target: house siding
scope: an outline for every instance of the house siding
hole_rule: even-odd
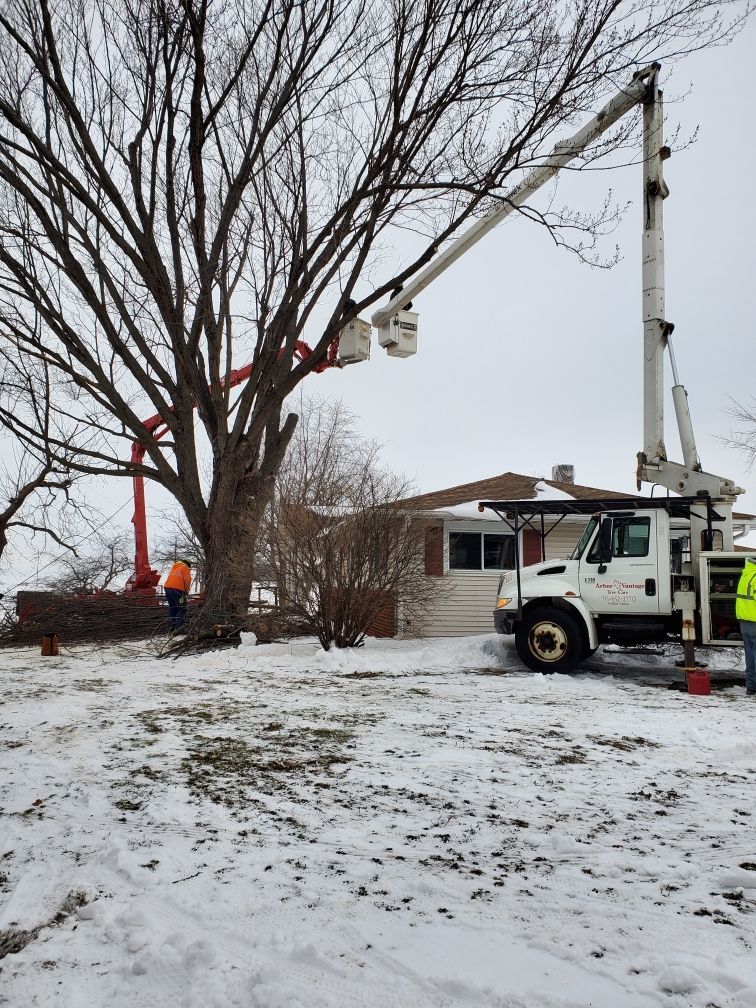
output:
[[[562,559],[570,556],[578,542],[587,522],[569,524],[562,522],[556,529],[548,534],[546,538],[546,560]]]
[[[423,636],[462,636],[489,633],[493,632],[493,612],[500,571],[451,571],[444,577],[445,597],[438,610],[429,615],[422,628]]]
[[[421,628],[415,627],[413,635],[420,631],[423,636],[450,637],[494,633],[493,613],[500,571],[460,571],[448,570],[448,531],[469,530],[494,532],[511,531],[503,524],[487,522],[484,527],[479,523],[447,522],[441,536],[435,527],[427,529],[434,534],[431,550],[426,534],[425,547],[426,573],[429,577],[429,591],[433,591],[438,572],[445,570],[443,598],[427,616]],[[571,554],[585,526],[585,522],[562,523],[545,538],[545,560],[561,559]],[[524,565],[539,562],[541,558],[541,541],[538,533],[526,529],[523,534],[522,549]],[[446,560],[439,570],[439,555]]]

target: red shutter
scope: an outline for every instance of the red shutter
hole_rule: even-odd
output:
[[[442,576],[444,572],[443,566],[444,550],[444,534],[443,525],[428,527],[425,532],[425,574],[429,576]]]
[[[395,592],[378,592],[375,594],[381,596],[380,600],[376,599],[377,603],[376,609],[368,623],[365,632],[368,636],[380,638],[390,638],[395,636],[397,632],[397,622],[396,617],[397,601]]]
[[[522,567],[541,562],[544,558],[542,555],[542,543],[540,535],[534,529],[524,529],[522,533]]]

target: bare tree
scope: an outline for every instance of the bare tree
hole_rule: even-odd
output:
[[[751,404],[735,404],[731,412],[732,417],[738,425],[738,429],[731,431],[730,437],[724,440],[727,445],[737,449],[745,455],[749,468],[752,468],[756,459],[756,397]]]
[[[50,447],[48,443],[51,418],[51,389],[46,369],[38,367],[20,367],[20,359],[9,355],[0,374],[0,429],[4,429],[5,437],[0,443],[0,448],[5,460],[0,476],[0,560],[7,546],[9,534],[14,530],[22,530],[33,535],[40,534],[75,554],[74,548],[70,544],[69,523],[80,514],[79,503],[72,498],[71,489],[74,482],[68,462],[70,455]],[[14,436],[13,418],[20,417],[37,431],[37,439],[31,449]]]
[[[729,23],[713,0],[280,0],[6,0],[0,11],[0,334],[9,346],[43,363],[69,385],[73,395],[57,407],[51,443],[61,454],[76,436],[79,471],[156,479],[177,499],[207,556],[207,612],[212,617],[246,608],[258,528],[297,419],[282,412],[284,400],[304,377],[323,364],[342,326],[412,276],[465,224],[546,153],[557,129],[588,113],[641,64],[726,41],[751,8],[739,1]],[[203,486],[192,413],[196,407],[212,459],[211,484]],[[415,232],[414,252],[400,266],[385,255],[399,229]],[[231,391],[234,369],[249,361],[255,369],[237,397]],[[568,213],[563,223],[589,235],[601,222]],[[311,354],[296,358],[297,344],[319,318]],[[143,417],[162,416],[169,436],[161,443]],[[38,446],[38,431],[16,419],[17,434]],[[623,145],[628,131],[617,128],[600,152]],[[129,461],[132,441],[144,447],[147,461]]]
[[[87,542],[87,546],[77,554],[59,558],[52,573],[45,582],[45,588],[56,592],[83,595],[113,590],[131,569],[133,565],[133,550],[130,537],[124,530],[92,536]]]
[[[0,560],[8,544],[8,537],[12,530],[18,529],[33,533],[39,533],[55,541],[58,545],[70,549],[59,528],[59,514],[60,494],[67,494],[71,486],[72,480],[65,472],[53,465],[36,464],[35,460],[27,458],[7,466],[0,476],[0,553]]]
[[[360,646],[370,628],[384,622],[386,631],[397,632],[396,609],[400,608],[403,620],[416,625],[438,600],[440,579],[428,579],[424,571],[423,535],[427,519],[398,505],[412,491],[408,482],[380,467],[377,444],[360,437],[355,430],[355,418],[340,404],[306,399],[299,406],[302,419],[284,461],[271,507],[267,510],[259,558],[275,578],[281,607],[321,641],[323,648]]]

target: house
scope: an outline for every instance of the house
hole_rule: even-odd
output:
[[[443,588],[437,605],[432,606],[421,626],[413,626],[403,614],[400,600],[397,615],[399,631],[408,636],[456,636],[493,632],[492,610],[501,571],[515,567],[514,535],[510,526],[489,510],[478,512],[478,502],[482,500],[587,499],[627,499],[634,495],[576,484],[572,480],[572,466],[559,466],[554,469],[550,480],[509,472],[489,478],[405,499],[401,506],[427,513],[424,548],[425,575],[430,579],[443,578]],[[544,521],[543,528],[525,528],[520,531],[519,556],[521,565],[570,556],[587,522],[586,516],[567,516]],[[736,539],[756,527],[754,516],[734,515]]]

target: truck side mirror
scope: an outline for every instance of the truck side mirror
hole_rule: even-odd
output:
[[[606,570],[606,565],[613,559],[612,546],[613,523],[610,517],[601,518],[599,534],[599,555],[600,565],[597,572],[603,574]]]

